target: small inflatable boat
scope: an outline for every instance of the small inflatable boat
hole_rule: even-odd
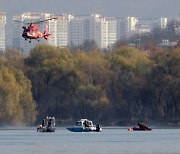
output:
[[[133,127],[132,130],[135,131],[151,131],[153,129],[148,127],[147,128],[143,129],[141,129],[138,127]]]
[[[138,123],[138,127],[128,128],[128,131],[132,131],[130,130],[137,131],[151,131],[153,129],[151,128],[150,128],[146,125],[143,123]]]

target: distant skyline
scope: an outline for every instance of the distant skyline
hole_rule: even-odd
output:
[[[96,13],[102,14],[104,16],[119,17],[123,17],[132,16],[140,18],[156,18],[163,17],[172,18],[176,18],[180,12],[179,5],[180,7],[180,0],[0,0],[0,12],[6,12],[7,18],[7,45],[11,45],[11,28],[12,30],[11,23],[13,14],[20,13],[28,12],[43,13],[51,13],[56,15],[65,14],[84,15],[88,15]]]

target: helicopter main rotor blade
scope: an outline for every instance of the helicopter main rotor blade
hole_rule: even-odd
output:
[[[14,20],[13,22],[25,23],[25,22],[18,20]]]
[[[16,22],[25,24],[30,25],[31,23],[18,20],[15,20],[12,22]]]
[[[32,22],[33,24],[37,24],[43,22],[55,19],[57,19],[57,17],[53,17],[55,18],[50,18],[45,20],[41,20],[36,22]]]
[[[41,20],[36,22],[26,22],[18,20],[14,20],[14,22],[17,22],[30,25],[31,24],[37,24],[51,20],[56,19],[58,18],[56,17],[52,18],[50,18],[45,20]]]

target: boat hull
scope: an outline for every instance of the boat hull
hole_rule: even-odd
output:
[[[77,127],[70,127],[66,129],[72,132],[101,132],[102,130],[102,129],[101,127],[98,131],[95,127],[93,128],[85,128],[81,127],[83,128]]]
[[[141,129],[137,127],[133,127],[133,129],[131,130],[136,131],[151,131],[152,129],[151,128]]]
[[[38,127],[37,128],[37,132],[55,132],[56,128],[54,127],[44,127],[40,126]]]

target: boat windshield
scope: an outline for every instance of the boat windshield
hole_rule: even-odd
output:
[[[88,126],[90,127],[94,126],[93,125],[92,121],[88,121]]]
[[[82,122],[81,121],[77,121],[76,124],[76,126],[82,126]]]
[[[51,127],[55,127],[55,118],[53,117],[47,117],[46,120],[46,126],[48,127],[53,126]]]

